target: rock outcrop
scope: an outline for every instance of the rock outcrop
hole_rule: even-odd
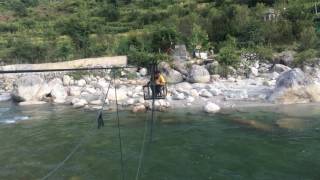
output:
[[[271,101],[278,103],[285,104],[304,103],[315,102],[319,102],[320,100],[320,85],[309,80],[312,78],[307,77],[300,69],[296,68],[297,69],[290,70],[286,72],[281,74],[277,80],[276,85],[276,86],[273,92],[268,98]]]

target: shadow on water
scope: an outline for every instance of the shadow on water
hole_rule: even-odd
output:
[[[182,110],[171,112],[157,113],[154,136],[155,142],[147,143],[143,165],[141,179],[148,180],[182,180],[217,179],[319,179],[320,155],[319,133],[320,123],[320,109],[316,106],[293,106],[281,108],[277,107],[243,109],[236,111],[225,111],[214,115],[210,115],[199,112],[186,112]],[[88,111],[61,106],[48,105],[31,107],[19,107],[12,105],[0,104],[0,113],[10,116],[25,116],[31,119],[12,124],[0,124],[0,179],[38,179],[44,176],[58,164],[79,142],[85,136],[85,141],[77,152],[50,179],[108,179],[113,180],[120,179],[119,142],[117,134],[115,114],[109,111],[104,114],[105,124],[104,128],[97,131],[95,121],[96,113]],[[136,173],[141,145],[143,137],[146,114],[133,114],[129,112],[121,112],[120,117],[124,149],[125,169],[126,179],[134,179]]]

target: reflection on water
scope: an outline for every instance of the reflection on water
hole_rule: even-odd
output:
[[[174,112],[157,113],[155,128],[155,141],[147,144],[143,164],[141,180],[177,180],[232,179],[319,179],[320,155],[319,131],[320,125],[320,108],[316,105],[297,105],[295,106],[287,106],[239,109],[235,111],[226,111],[213,115],[183,110]],[[83,110],[75,109],[64,106],[45,105],[30,107],[21,107],[5,104],[0,104],[0,121],[5,119],[19,117],[14,124],[0,124],[0,179],[39,179],[55,167],[80,141],[85,136],[85,142],[81,147],[51,179],[108,179],[113,180],[120,179],[119,144],[116,127],[115,114],[109,112],[105,113],[105,121],[106,127],[100,130],[96,130],[95,118],[96,113]],[[126,179],[134,179],[137,168],[139,155],[144,131],[144,122],[147,114],[134,114],[127,112],[122,112],[120,116],[124,149],[125,169]],[[90,136],[86,136],[89,131]]]

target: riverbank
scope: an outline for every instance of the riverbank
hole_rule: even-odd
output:
[[[6,83],[9,87],[5,87],[1,94],[2,100],[9,100],[18,101],[19,105],[25,106],[28,105],[40,105],[44,103],[67,104],[71,105],[75,108],[100,109],[103,103],[103,99],[108,90],[111,81],[109,93],[106,99],[106,109],[114,109],[115,102],[116,98],[114,93],[117,86],[117,96],[121,109],[128,110],[135,112],[142,112],[151,107],[151,101],[145,101],[143,98],[143,91],[142,86],[148,82],[148,77],[139,73],[136,78],[132,79],[118,77],[115,85],[108,73],[105,74],[95,75],[86,75],[82,78],[76,80],[74,76],[66,74],[52,79],[47,79],[39,74],[25,75],[21,75],[11,79],[12,83]],[[220,78],[212,79],[207,83],[194,83],[184,82],[168,85],[168,94],[165,100],[157,100],[155,104],[157,110],[177,109],[181,108],[211,111],[205,109],[209,103],[218,105],[212,109],[213,112],[228,108],[255,106],[266,106],[278,103],[268,99],[278,88],[276,79],[281,79],[277,73],[271,73],[246,79],[239,78]],[[6,91],[4,89],[10,89],[12,90]]]
[[[232,108],[236,107],[281,104],[312,103],[320,102],[320,62],[301,69],[287,66],[283,64],[273,64],[262,61],[251,55],[243,56],[238,70],[231,67],[224,67],[214,60],[210,61],[176,58],[172,63],[161,62],[158,66],[168,83],[167,87],[168,91],[166,98],[155,102],[155,106],[157,110],[164,111],[168,109],[187,108],[204,110],[209,113],[217,113],[220,109]],[[101,70],[80,72],[58,72],[42,73],[1,75],[0,80],[0,101],[6,101],[11,100],[17,102],[20,106],[35,105],[41,105],[45,103],[64,104],[72,105],[75,108],[100,109],[104,103],[106,109],[114,109],[116,99],[121,108],[135,112],[144,112],[151,107],[151,101],[144,101],[144,92],[142,86],[148,83],[150,77],[147,69],[143,68],[128,68],[115,71],[108,70],[104,71]],[[278,62],[282,62],[288,64],[293,61],[293,54],[289,55],[283,56]],[[229,71],[227,75],[220,69]],[[117,91],[117,97],[115,94],[115,88]],[[226,76],[219,75],[224,73]]]

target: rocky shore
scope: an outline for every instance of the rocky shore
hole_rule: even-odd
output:
[[[189,62],[181,60],[175,60],[172,64],[164,63],[160,63],[159,68],[167,79],[168,83],[168,94],[165,100],[157,100],[155,104],[157,110],[163,111],[167,109],[184,108],[196,108],[201,109],[209,113],[214,113],[218,111],[222,108],[231,108],[243,106],[250,106],[274,104],[286,104],[320,102],[320,68],[317,66],[306,68],[303,70],[297,68],[293,69],[283,64],[271,64],[263,63],[258,60],[251,60],[247,67],[248,71],[244,72],[244,68],[237,70],[230,67],[231,72],[226,78],[211,72],[220,65],[215,61],[207,63],[201,62]],[[114,109],[115,101],[115,87],[117,90],[117,96],[119,103],[123,109],[128,109],[134,112],[144,112],[151,106],[151,102],[144,100],[142,86],[146,84],[149,78],[147,69],[143,68],[141,69],[125,69],[117,73],[117,77],[115,81],[112,80],[110,71],[102,72],[95,72],[79,75],[72,73],[63,74],[59,73],[26,74],[10,75],[2,75],[0,78],[0,101],[6,101],[13,100],[23,106],[28,105],[37,105],[45,103],[65,104],[69,104],[76,108],[100,109],[105,100],[107,109]],[[110,91],[106,99],[104,98],[110,84]],[[248,59],[242,58],[242,65],[247,63]]]

